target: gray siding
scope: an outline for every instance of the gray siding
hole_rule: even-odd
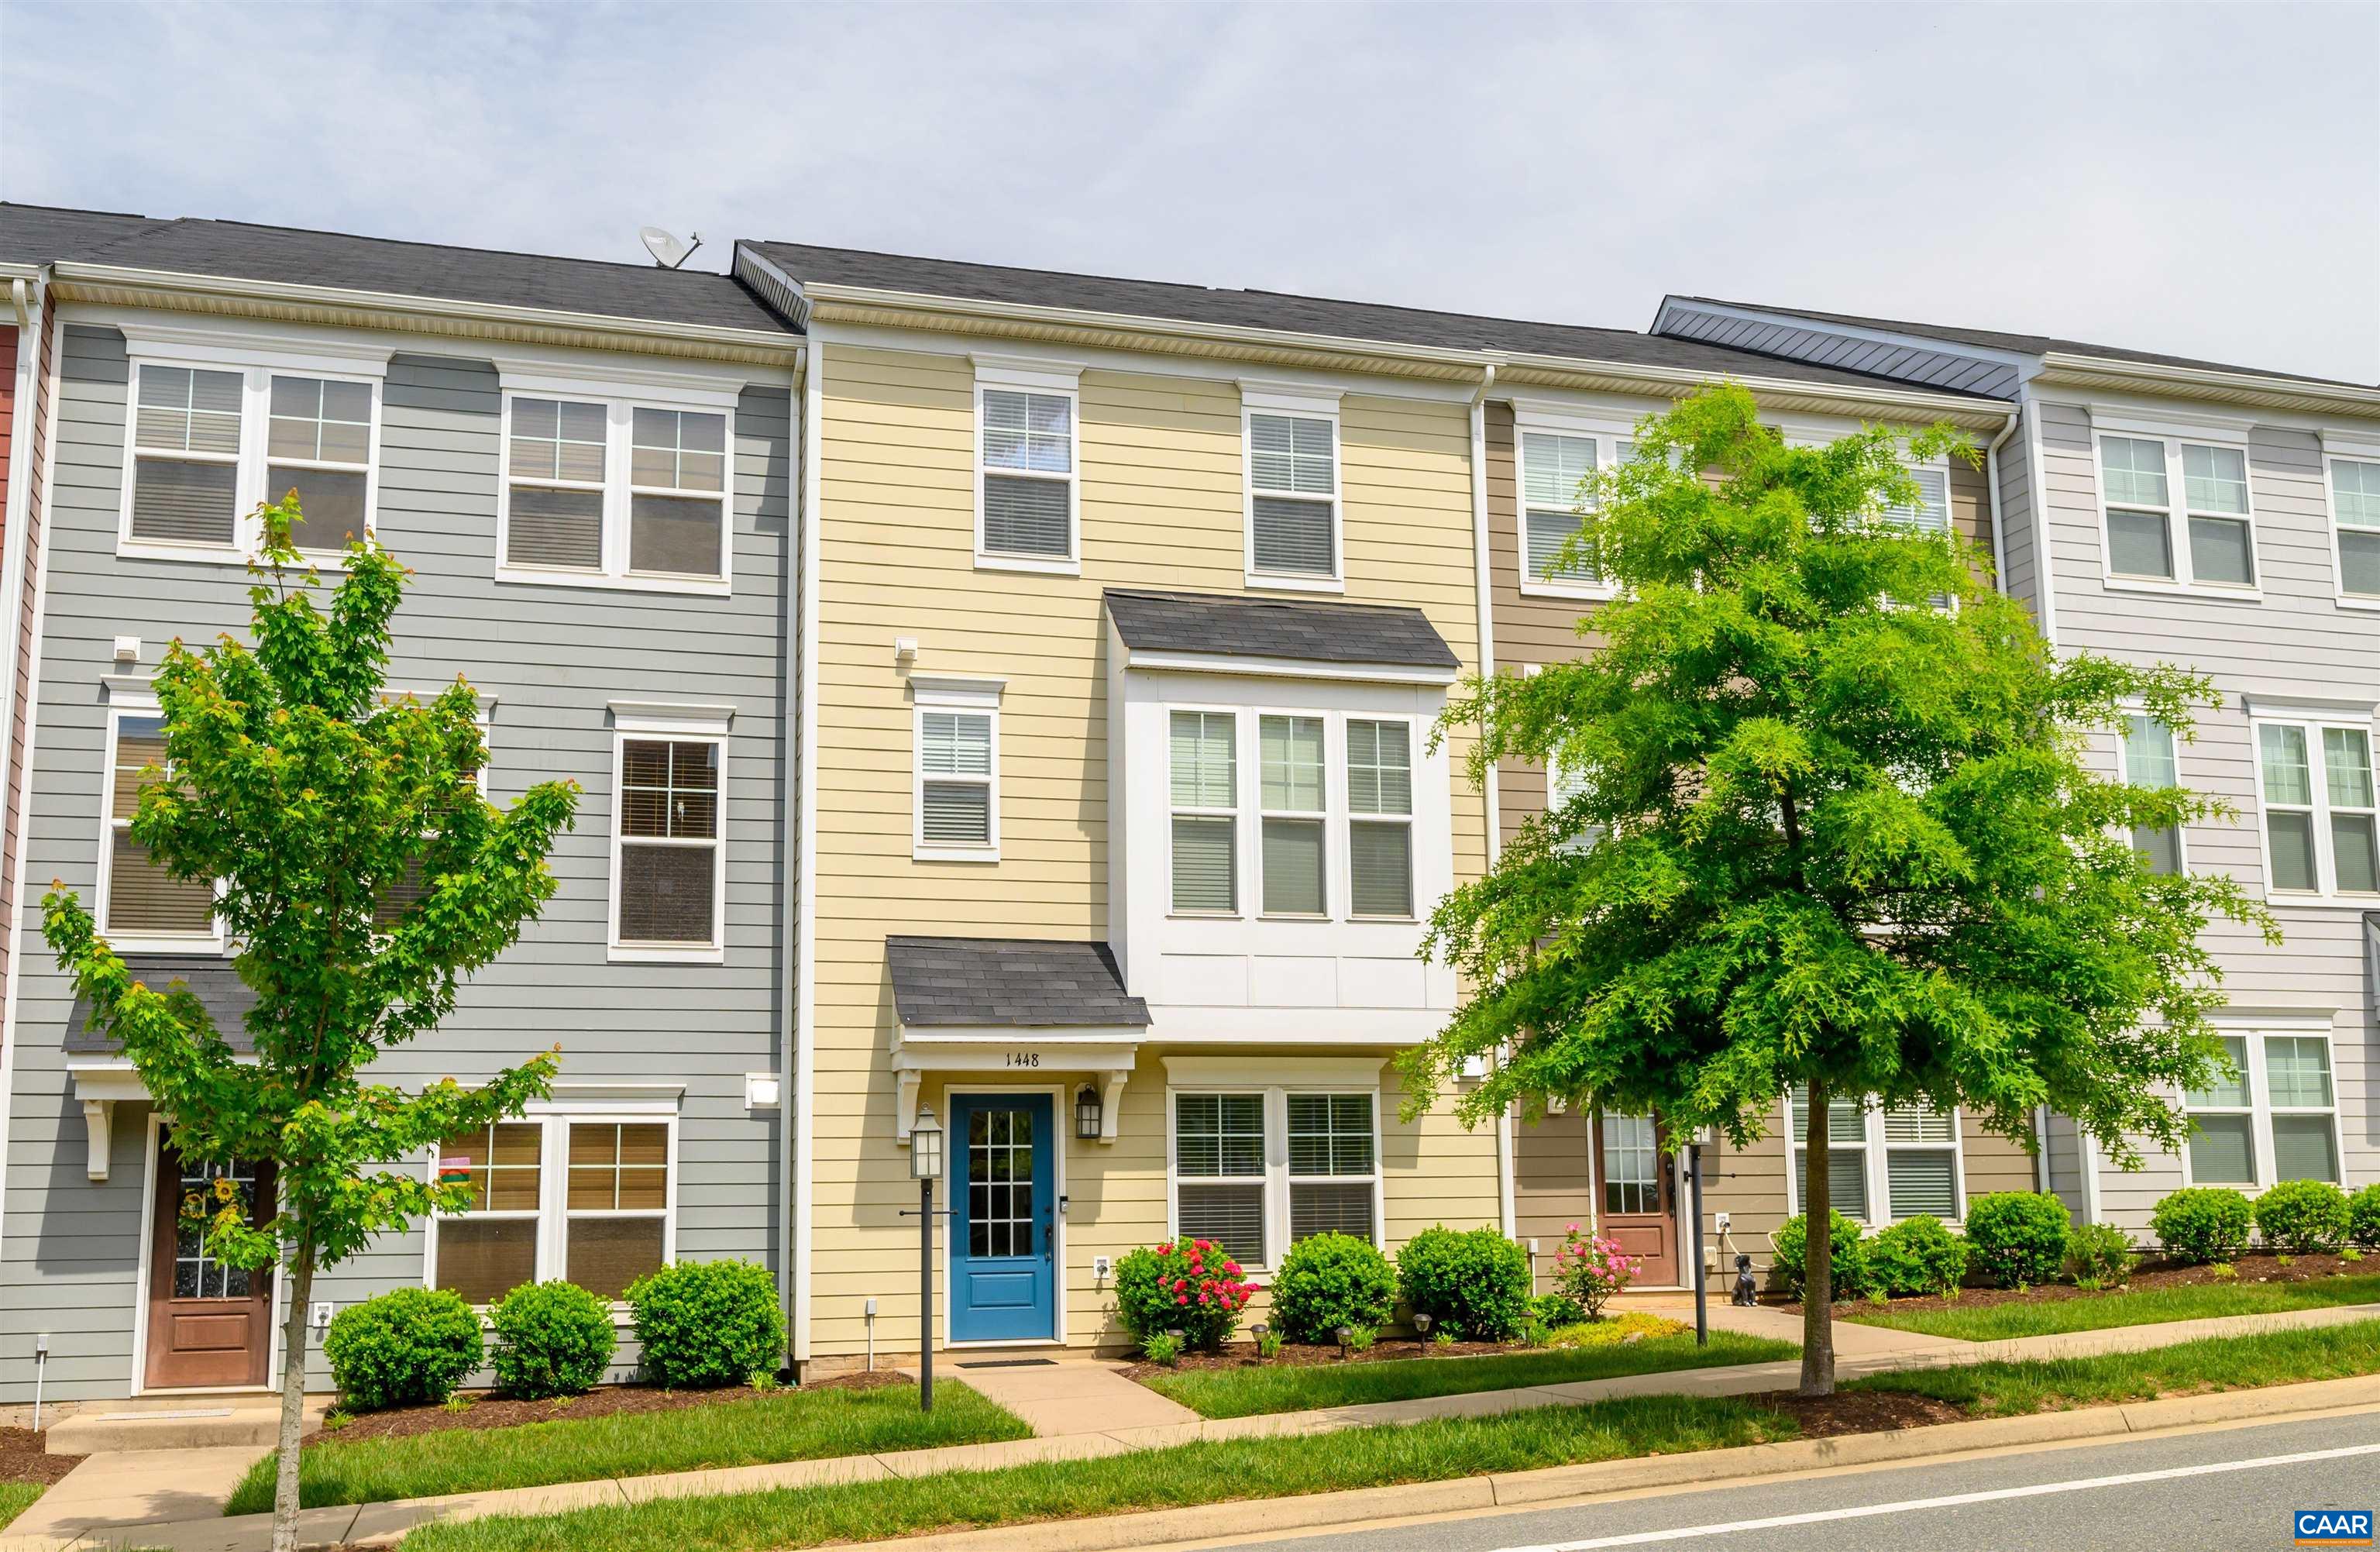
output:
[[[2001,563],[2004,568],[2000,582],[2001,590],[2027,605],[2038,628],[2042,624],[2032,477],[2024,432],[2021,425],[2019,431],[2002,445],[1997,461],[2000,490],[1999,531]]]
[[[780,826],[783,802],[784,595],[791,583],[791,403],[783,386],[745,386],[735,418],[733,593],[727,599],[493,582],[501,390],[494,367],[462,356],[398,354],[385,379],[377,533],[417,574],[397,617],[392,684],[432,687],[461,674],[492,695],[490,797],[503,804],[535,781],[568,776],[585,788],[577,825],[552,859],[560,892],[517,946],[469,984],[446,1028],[388,1059],[380,1071],[395,1081],[482,1076],[549,1044],[563,1047],[563,1085],[681,1084],[675,1250],[682,1258],[747,1257],[780,1265],[776,1206],[779,1110],[746,1110],[745,1073],[776,1070],[783,1014]],[[27,862],[30,879],[58,878],[91,899],[99,853],[98,822],[112,638],[137,634],[148,671],[167,639],[246,629],[245,577],[237,568],[115,556],[128,374],[123,338],[111,328],[67,330],[44,652]],[[30,1400],[31,1335],[51,1333],[48,1394],[63,1399],[122,1396],[130,1379],[146,1111],[118,1114],[111,1178],[103,1186],[85,1180],[83,1122],[63,1063],[67,988],[43,952],[24,964],[0,1268],[0,1402]],[[723,965],[608,962],[606,948],[613,747],[607,702],[619,697],[734,704],[725,770],[726,952]],[[421,1235],[387,1238],[324,1280],[316,1296],[346,1303],[423,1276]]]
[[[1890,378],[1919,386],[2006,397],[2013,396],[2020,382],[2017,366],[1957,351],[1868,338],[1855,333],[1770,318],[1740,318],[1688,307],[1673,306],[1663,309],[1660,333],[1809,363]]]

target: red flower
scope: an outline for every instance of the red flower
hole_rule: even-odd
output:
[[[1190,1303],[1186,1293],[1177,1294],[1177,1305],[1182,1305],[1185,1306]]]
[[[1173,1290],[1178,1293],[1185,1291],[1188,1286],[1186,1279],[1176,1279],[1173,1283]]]

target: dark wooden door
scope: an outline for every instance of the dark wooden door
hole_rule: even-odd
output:
[[[1678,1286],[1680,1279],[1676,1215],[1665,1132],[1651,1118],[1603,1113],[1596,1125],[1597,1175],[1599,1184],[1598,1228],[1642,1262],[1634,1281],[1641,1286]]]
[[[187,1193],[211,1191],[215,1179],[227,1173],[222,1165],[184,1165],[169,1143],[161,1145],[157,1166],[144,1384],[151,1388],[262,1385],[267,1377],[273,1299],[273,1273],[226,1267],[211,1255],[205,1235],[180,1228],[180,1206]],[[273,1191],[273,1166],[240,1164],[228,1171],[247,1191],[259,1214],[267,1212]]]

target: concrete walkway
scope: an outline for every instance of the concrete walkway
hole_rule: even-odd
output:
[[[1054,1431],[1030,1439],[487,1492],[309,1511],[300,1518],[300,1542],[312,1547],[393,1541],[427,1520],[548,1513],[580,1508],[996,1468],[1047,1461],[1078,1459],[1224,1438],[1306,1435],[1452,1416],[1478,1416],[1638,1394],[1742,1395],[1791,1388],[1799,1376],[1798,1358],[1773,1363],[1660,1372],[1608,1379],[1220,1420],[1129,1422],[1142,1413],[1135,1390],[1181,1413],[1184,1410],[1123,1378],[1116,1365],[1075,1359],[1031,1368],[965,1371],[955,1376],[973,1387],[988,1375],[1002,1377],[978,1388],[988,1396],[1016,1376],[1036,1376],[1009,1388]],[[1974,1343],[1837,1322],[1838,1376],[1845,1379],[1894,1369],[2001,1360],[2063,1358],[2151,1349],[2207,1337],[2341,1325],[2380,1316],[2380,1304],[2363,1304]],[[269,1515],[140,1522],[119,1516],[83,1528],[59,1523],[52,1534],[35,1537],[25,1521],[0,1538],[0,1552],[95,1552],[103,1547],[166,1548],[173,1552],[261,1552],[271,1545]],[[1798,1321],[1778,1310],[1730,1308],[1724,1319],[1713,1309],[1713,1325],[1761,1335],[1798,1336]],[[171,1451],[140,1457],[159,1464]]]
[[[1027,1423],[1038,1436],[1049,1437],[1196,1423],[1196,1413],[1122,1375],[1123,1364],[1098,1360],[1061,1359],[1043,1363],[971,1366],[963,1363],[937,1376],[959,1380]],[[914,1380],[917,1376],[916,1368],[900,1371]]]

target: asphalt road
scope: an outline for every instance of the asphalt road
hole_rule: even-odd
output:
[[[2295,1546],[2291,1511],[2301,1508],[2380,1509],[2380,1411],[2345,1416],[2048,1449],[2027,1453],[1739,1485],[1552,1510],[1486,1513],[1452,1519],[1232,1545],[1301,1552],[1600,1552],[1600,1548],[1684,1547],[1727,1552],[2248,1552]]]

